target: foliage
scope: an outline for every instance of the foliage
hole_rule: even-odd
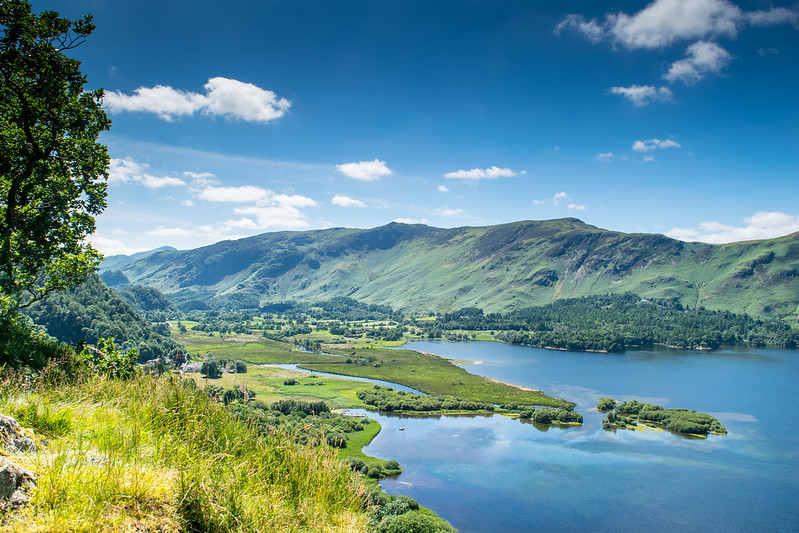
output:
[[[201,374],[210,379],[218,379],[222,377],[223,372],[222,367],[222,363],[218,360],[212,357],[207,357],[203,362],[201,369]]]
[[[107,339],[103,338],[98,339],[95,346],[84,346],[79,354],[94,372],[108,377],[112,379],[128,379],[136,375],[136,365],[138,358],[138,351],[134,348],[129,348],[125,354],[120,353],[114,343],[113,337]]]
[[[376,385],[371,389],[366,389],[358,392],[357,397],[365,403],[375,407],[381,411],[422,412],[445,411],[471,411],[492,412],[496,409],[493,404],[485,402],[476,402],[445,396],[436,396],[415,394]]]
[[[665,409],[658,405],[639,402],[635,400],[619,402],[615,407],[615,411],[610,410],[603,424],[604,429],[623,428],[629,425],[635,425],[638,421],[652,423],[677,433],[700,435],[717,434],[728,434],[726,430],[715,417],[707,414],[680,408]]]
[[[611,398],[601,398],[597,405],[597,410],[602,411],[602,412],[612,410],[616,408],[616,401]]]
[[[136,311],[103,283],[96,274],[89,274],[84,283],[57,293],[53,293],[28,308],[26,312],[34,322],[46,328],[49,334],[64,342],[75,344],[80,342],[95,343],[101,338],[113,338],[123,340],[126,346],[137,348],[142,362],[162,356],[169,356],[181,347],[177,342],[153,331],[152,327],[136,313]]]
[[[443,315],[434,321],[420,322],[414,325],[441,336],[443,332],[454,330],[497,331],[496,338],[510,343],[582,351],[586,350],[620,352],[631,346],[640,347],[658,344],[685,349],[714,349],[724,345],[744,344],[758,346],[766,344],[793,347],[799,343],[799,332],[783,322],[756,319],[749,316],[726,311],[686,310],[677,299],[644,299],[634,293],[614,295],[600,295],[560,300],[544,306],[527,308],[503,314],[494,313],[485,315],[471,307]]]
[[[109,158],[105,146],[96,142],[99,134],[110,127],[110,123],[101,107],[102,91],[84,92],[86,79],[80,72],[80,62],[64,55],[85,41],[94,28],[90,15],[72,23],[50,11],[33,14],[29,3],[23,0],[4,0],[0,5],[0,123],[0,290],[24,307],[52,292],[79,283],[98,266],[100,256],[84,238],[95,230],[94,218],[106,207],[106,183]]]

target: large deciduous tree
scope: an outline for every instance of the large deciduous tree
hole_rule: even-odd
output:
[[[97,142],[99,134],[111,125],[102,107],[102,90],[84,91],[86,80],[80,70],[80,62],[64,54],[85,41],[94,28],[90,14],[73,23],[50,11],[34,14],[29,2],[22,0],[0,0],[0,295],[7,305],[25,307],[49,293],[78,283],[99,264],[101,256],[84,239],[95,230],[94,218],[105,209],[109,160],[106,147]]]

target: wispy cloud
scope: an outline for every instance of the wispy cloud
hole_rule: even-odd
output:
[[[361,161],[357,162],[340,164],[336,165],[337,170],[344,175],[353,179],[364,181],[373,181],[378,180],[382,177],[391,175],[392,171],[388,168],[385,162],[376,158],[372,161]]]
[[[651,103],[659,103],[673,101],[673,94],[670,88],[662,86],[657,87],[650,85],[638,85],[634,84],[628,87],[614,86],[608,91],[612,94],[621,96],[625,98],[637,107],[645,106]]]
[[[570,14],[555,27],[557,35],[565,30],[575,30],[593,42],[605,40],[632,49],[643,48],[647,49],[662,48],[679,41],[690,41],[722,37],[734,38],[746,25],[759,26],[769,26],[783,24],[796,24],[797,12],[784,8],[777,8],[764,11],[745,12],[728,0],[656,0],[634,14],[619,13],[607,13],[602,20],[595,18],[588,20],[580,14]]]
[[[445,186],[443,185],[439,185],[437,188],[438,191],[442,193],[448,193],[449,191],[449,189]]]
[[[137,183],[151,189],[156,189],[171,186],[185,186],[186,182],[179,178],[170,176],[154,176],[147,172],[147,165],[141,164],[130,158],[118,159],[120,158],[112,158],[109,167],[109,183]]]
[[[331,199],[331,204],[341,207],[367,207],[367,205],[361,201],[357,200],[345,195],[336,195]]]
[[[463,214],[464,210],[460,208],[448,208],[440,208],[435,212],[442,216],[455,216]]]
[[[614,155],[613,152],[606,152],[604,153],[600,153],[595,156],[594,159],[598,161],[611,161]]]
[[[252,84],[222,77],[213,77],[204,86],[205,94],[175,89],[171,86],[159,85],[152,87],[138,87],[131,96],[118,91],[108,91],[103,99],[110,113],[130,112],[145,112],[154,113],[164,120],[169,121],[199,112],[206,115],[263,123],[270,122],[283,116],[292,104],[284,98],[278,98],[273,91],[265,90]]]
[[[582,204],[569,203],[567,207],[572,210],[586,210],[586,206]]]
[[[670,82],[681,81],[687,85],[693,85],[709,74],[715,74],[719,72],[730,63],[732,56],[729,52],[717,44],[710,42],[700,41],[690,45],[686,51],[686,58],[674,62],[663,77]]]
[[[799,231],[799,215],[792,215],[781,212],[758,212],[753,215],[744,219],[745,225],[741,226],[735,226],[727,225],[716,222],[704,222],[697,228],[673,228],[665,233],[668,236],[685,241],[696,241],[716,244],[752,240],[774,238],[790,234]]]
[[[459,170],[446,173],[443,177],[450,179],[458,179],[462,180],[475,181],[483,179],[494,179],[502,177],[514,177],[521,174],[525,174],[525,171],[517,172],[507,168],[501,168],[497,166],[493,166],[484,169],[476,168],[468,170]]]
[[[632,150],[639,152],[646,152],[658,149],[681,148],[681,145],[671,139],[662,140],[654,138],[647,140],[635,140],[632,145]]]

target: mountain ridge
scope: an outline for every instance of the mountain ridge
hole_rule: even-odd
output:
[[[681,241],[657,234],[608,231],[572,218],[539,221],[523,221],[480,227],[437,228],[420,224],[393,223],[369,229],[335,228],[321,230],[273,232],[189,250],[160,251],[118,267],[131,282],[156,287],[179,303],[198,300],[214,307],[249,308],[289,300],[312,301],[345,295],[368,303],[386,304],[405,311],[442,312],[465,306],[481,307],[487,311],[506,311],[572,297],[633,291],[643,297],[675,298],[690,309],[697,306],[785,318],[796,313],[799,296],[799,233],[774,239],[717,245]]]

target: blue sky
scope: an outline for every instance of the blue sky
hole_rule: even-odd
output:
[[[113,156],[107,207],[92,241],[105,254],[128,253],[168,245],[183,249],[268,231],[377,226],[396,220],[448,227],[574,216],[599,227],[626,232],[655,232],[689,240],[728,242],[799,232],[799,5],[785,1],[663,0],[647,2],[414,1],[183,1],[49,0],[34,2],[34,10],[53,9],[72,19],[92,12],[98,30],[76,51],[91,88],[104,87],[112,129],[101,137]]]

